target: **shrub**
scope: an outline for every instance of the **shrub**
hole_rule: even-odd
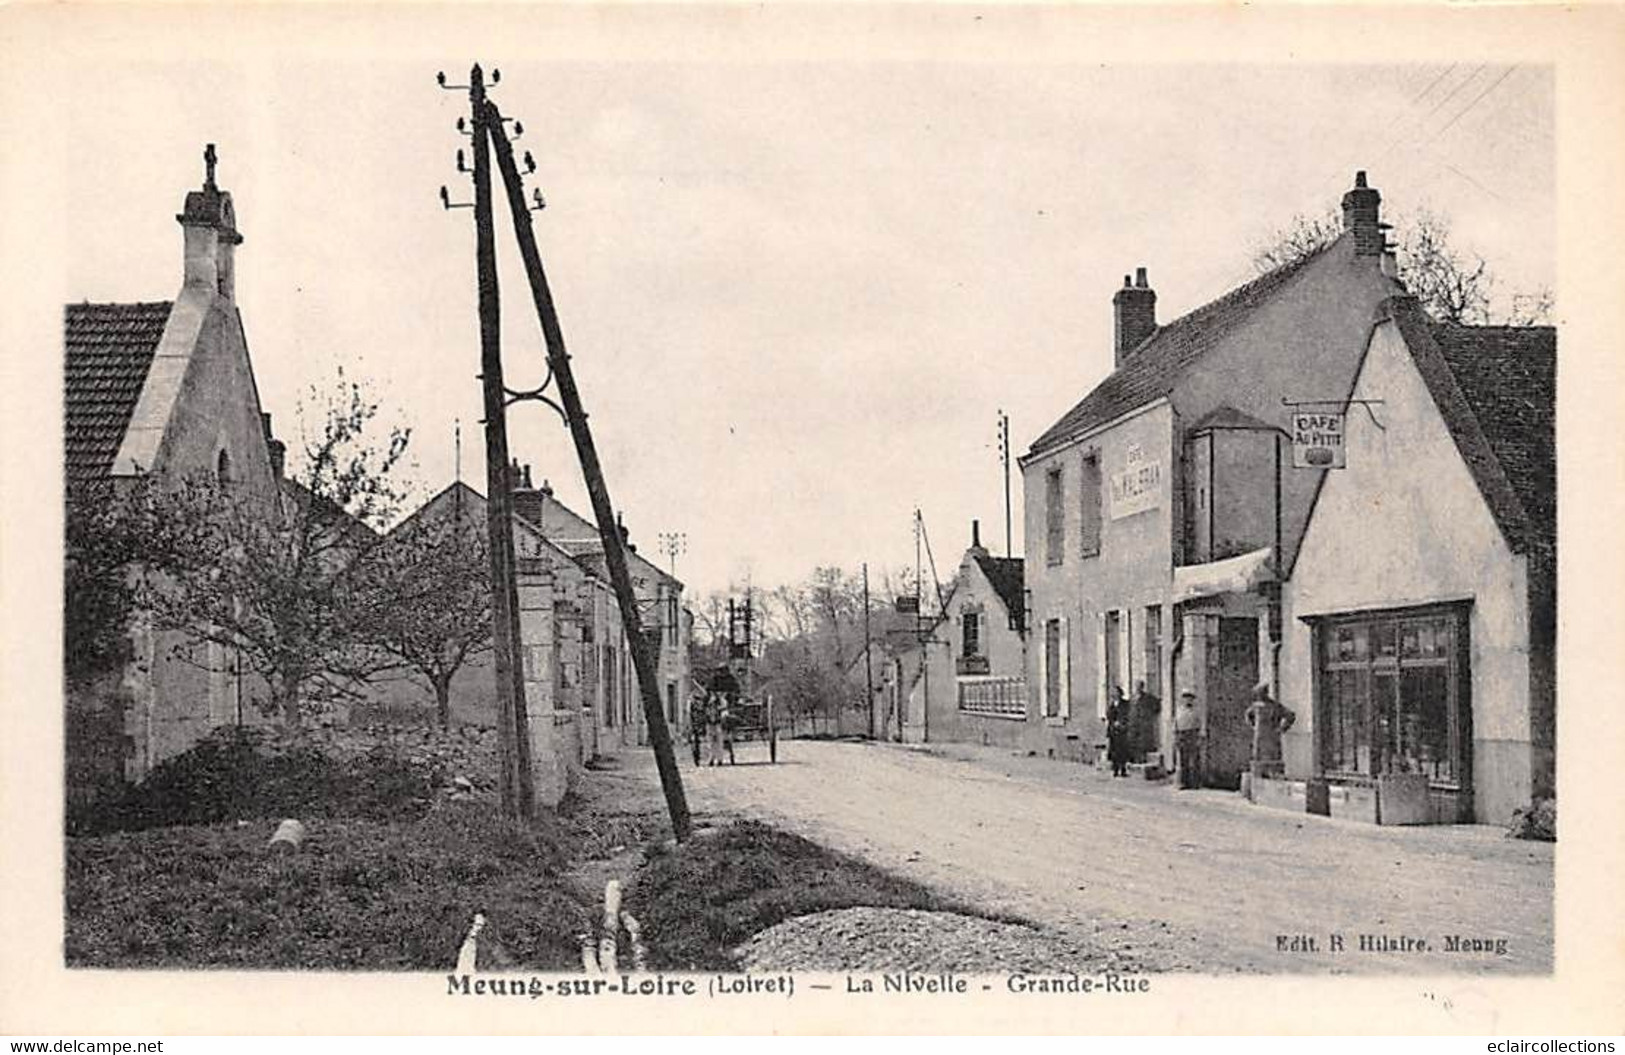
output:
[[[388,749],[378,749],[354,759],[338,760],[306,741],[281,739],[255,728],[227,727],[218,729],[187,751],[158,765],[143,783],[68,812],[69,834],[93,834],[256,818],[295,817],[344,817],[409,820],[423,815],[430,806],[434,789],[444,781],[436,766],[416,764]]]
[[[1522,839],[1555,842],[1557,838],[1557,811],[1555,798],[1536,799],[1529,807],[1516,810],[1508,829],[1509,837]]]

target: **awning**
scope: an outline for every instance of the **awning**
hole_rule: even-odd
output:
[[[1178,567],[1174,571],[1170,601],[1175,604],[1197,598],[1232,593],[1240,594],[1252,592],[1261,584],[1275,580],[1272,565],[1272,547],[1267,547],[1234,557],[1208,563]]]

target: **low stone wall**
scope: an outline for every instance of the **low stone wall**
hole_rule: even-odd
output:
[[[476,726],[456,726],[446,731],[434,725],[406,725],[372,723],[354,726],[334,725],[315,728],[308,733],[314,741],[338,757],[358,757],[380,748],[392,750],[416,765],[432,765],[443,771],[454,792],[461,786],[458,777],[467,783],[466,791],[494,791],[498,785],[498,747],[495,729]]]

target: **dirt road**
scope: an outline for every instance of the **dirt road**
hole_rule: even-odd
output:
[[[1306,972],[1545,972],[1552,967],[1553,846],[1505,839],[1499,829],[1480,827],[1387,828],[1254,807],[1233,794],[1113,780],[1085,767],[973,747],[925,751],[876,744],[793,742],[781,744],[779,765],[755,764],[683,771],[691,802],[699,813],[761,818],[931,886],[985,910],[1011,914],[1060,930],[1150,970]],[[641,778],[655,780],[652,764],[637,764]],[[1452,937],[1463,940],[1463,951],[1446,951]]]

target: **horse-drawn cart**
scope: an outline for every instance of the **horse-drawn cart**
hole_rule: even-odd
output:
[[[759,699],[740,697],[731,700],[714,695],[695,703],[690,732],[694,763],[700,766],[706,742],[720,733],[721,747],[725,750],[729,764],[737,763],[736,745],[745,742],[763,742],[767,745],[768,762],[777,763],[777,733],[771,696]]]
[[[730,764],[735,762],[735,745],[746,741],[766,742],[769,763],[776,763],[777,746],[772,697],[768,696],[757,700],[742,698],[729,706],[723,717],[724,738]]]

